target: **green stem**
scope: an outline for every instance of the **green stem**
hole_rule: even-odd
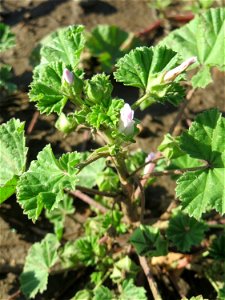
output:
[[[150,105],[154,103],[156,101],[152,98],[150,98],[149,94],[145,94],[135,102],[131,107],[133,109],[137,109],[142,103],[143,102],[148,99],[148,104]]]
[[[107,271],[101,281],[95,286],[94,291],[96,291],[98,287],[102,285],[107,278],[108,278],[112,270],[111,269]]]

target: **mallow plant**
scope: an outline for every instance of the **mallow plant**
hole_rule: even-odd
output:
[[[210,218],[216,214],[223,216],[225,212],[225,119],[216,107],[198,114],[190,127],[179,136],[174,136],[173,129],[163,137],[157,151],[150,149],[148,154],[141,151],[131,152],[129,147],[135,140],[140,128],[136,113],[138,109],[143,110],[155,103],[170,103],[175,106],[187,104],[196,89],[206,87],[212,80],[210,70],[214,67],[224,70],[224,46],[225,12],[224,8],[208,10],[183,27],[170,33],[161,43],[153,47],[136,47],[117,61],[113,75],[117,82],[140,89],[140,97],[131,104],[118,97],[112,96],[113,86],[110,77],[103,72],[88,78],[80,67],[80,57],[85,45],[84,26],[70,26],[62,30],[42,46],[40,64],[35,68],[29,94],[30,101],[34,102],[41,114],[57,114],[56,128],[66,134],[81,128],[90,131],[93,137],[100,136],[103,142],[102,146],[90,152],[81,153],[76,151],[65,153],[60,156],[54,153],[50,144],[46,145],[39,153],[34,161],[27,165],[27,149],[24,131],[24,123],[17,119],[12,119],[0,126],[1,146],[1,156],[0,177],[1,191],[0,198],[1,203],[15,193],[24,214],[35,223],[43,212],[54,226],[54,233],[48,233],[42,241],[34,244],[29,250],[20,279],[22,293],[29,299],[46,290],[49,276],[57,270],[77,270],[89,266],[89,280],[84,285],[82,290],[78,290],[72,299],[118,299],[122,300],[135,299],[147,299],[147,292],[144,286],[137,286],[137,274],[143,269],[154,299],[162,299],[160,286],[156,283],[152,259],[158,256],[167,256],[172,251],[191,254],[194,246],[197,259],[207,265],[202,271],[213,285],[220,300],[224,292],[224,245],[225,241],[223,224],[214,224],[215,228],[212,232]],[[148,219],[145,213],[146,202],[151,201],[145,193],[145,189],[159,176],[172,176],[176,181],[176,197],[179,201],[175,210],[169,212],[166,220]],[[88,203],[93,213],[83,224],[83,234],[75,240],[66,241],[63,237],[65,216],[74,213],[73,200],[74,195]],[[210,235],[210,243],[204,243],[205,237]],[[186,72],[192,68],[192,78]],[[219,237],[212,235],[215,230]]]

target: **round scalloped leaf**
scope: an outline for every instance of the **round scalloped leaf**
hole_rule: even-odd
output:
[[[5,123],[0,126],[0,158],[1,156],[0,163],[0,203],[1,203],[11,196],[15,191],[18,178],[24,172],[26,163],[26,156],[28,148],[25,147],[24,122],[21,122],[17,119],[12,119]]]
[[[167,71],[177,66],[179,58],[178,53],[164,46],[160,47],[139,47],[131,51],[118,61],[116,66],[118,69],[114,72],[114,76],[117,81],[122,82],[126,85],[131,86],[137,87],[144,90],[148,90],[148,86],[152,84],[151,83],[152,75]]]
[[[104,71],[109,72],[111,71],[116,61],[120,58],[127,52],[131,49],[140,46],[140,41],[132,36],[131,36],[125,31],[114,25],[99,25],[94,28],[89,36],[86,44],[90,51],[93,56],[98,57],[98,59],[101,64]]]
[[[161,256],[166,255],[168,251],[167,248],[167,242],[161,235],[158,228],[157,228],[150,226],[144,225],[140,225],[132,234],[129,240],[130,240],[131,243],[135,248],[138,254],[139,255],[144,256],[142,255],[147,255],[152,257],[155,256]]]
[[[192,246],[199,245],[203,239],[204,237],[204,233],[207,228],[207,227],[203,222],[199,222],[195,219],[188,216],[188,215],[181,213],[183,212],[179,212],[172,216],[172,217],[169,222],[169,226],[167,230],[167,234],[168,238],[172,241],[179,251],[185,252],[190,250]]]
[[[30,86],[31,88],[29,93],[30,101],[37,102],[36,106],[39,109],[41,113],[45,113],[49,114],[53,112],[60,114],[66,103],[68,99],[61,89],[62,81],[62,77],[64,66],[61,62],[56,62],[48,64],[42,64],[35,68],[33,78],[34,79]]]
[[[126,279],[128,280],[124,280],[122,284],[122,291],[120,297],[119,295],[119,300],[129,300],[134,299],[143,300],[147,300],[146,291],[143,287],[139,287],[134,284],[134,280],[132,279]]]
[[[56,236],[52,234],[47,234],[45,238],[40,242],[33,244],[29,250],[25,263],[23,271],[20,277],[21,289],[24,294],[27,298],[34,298],[38,292],[42,293],[47,287],[48,278],[50,269],[56,262],[58,258],[57,250],[60,245]]]
[[[60,29],[50,35],[43,40],[43,45],[40,52],[41,56],[41,63],[62,61],[64,64],[69,65],[75,70],[79,62],[80,56],[83,49],[85,41],[83,33],[85,27],[81,25],[74,25],[64,28]]]
[[[156,47],[140,47],[133,50],[119,60],[116,66],[118,68],[114,74],[115,79],[125,85],[137,87],[143,90],[145,94],[145,99],[141,105],[141,109],[144,109],[155,101],[163,102],[168,101],[175,105],[179,104],[184,95],[184,88],[177,83],[181,77],[178,77],[174,82],[164,83],[163,78],[166,71],[170,70],[179,65],[180,57],[176,52],[164,46]]]
[[[17,198],[25,213],[28,217],[34,221],[37,219],[44,207],[49,211],[56,207],[63,198],[65,188],[66,189],[75,189],[77,169],[74,166],[80,162],[80,155],[76,152],[64,154],[60,159],[56,159],[49,144],[37,155],[37,160],[32,162],[27,172],[24,173],[20,178],[17,188]]]
[[[188,131],[181,135],[180,140],[180,145],[182,150],[192,157],[207,161],[209,167],[205,169],[186,173],[179,178],[177,182],[176,194],[180,199],[185,212],[198,219],[203,213],[212,209],[216,210],[221,214],[225,213],[225,162],[225,120],[217,109],[212,109],[199,115],[193,123]]]
[[[209,69],[214,66],[224,69],[225,65],[224,56],[224,43],[225,21],[225,7],[211,9],[203,13],[198,16],[188,24],[172,32],[163,40],[161,44],[165,44],[169,47],[178,52],[186,59],[193,56],[197,57],[200,67],[199,71],[192,79],[192,83],[194,87],[204,87],[212,81]]]

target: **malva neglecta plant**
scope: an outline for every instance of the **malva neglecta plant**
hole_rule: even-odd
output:
[[[140,97],[132,104],[125,103],[123,99],[112,96],[113,86],[109,76],[104,73],[99,73],[88,79],[79,64],[80,56],[85,45],[83,26],[68,26],[41,48],[41,63],[35,68],[29,94],[30,99],[42,114],[57,114],[56,128],[67,134],[79,128],[90,130],[93,136],[99,135],[104,142],[103,146],[89,153],[69,152],[59,157],[54,154],[50,144],[40,151],[36,159],[27,167],[27,150],[24,132],[24,123],[15,118],[0,126],[1,145],[0,198],[1,203],[15,193],[18,201],[27,217],[35,222],[44,210],[48,219],[54,224],[54,233],[49,233],[41,242],[33,244],[28,253],[23,272],[20,277],[21,290],[27,298],[34,298],[38,292],[42,293],[47,287],[48,278],[56,266],[63,270],[78,269],[82,266],[92,266],[93,271],[83,290],[78,291],[72,299],[93,299],[97,300],[108,299],[147,299],[147,293],[144,287],[136,286],[136,277],[141,267],[146,275],[154,300],[162,299],[160,292],[151,270],[151,259],[158,256],[166,256],[172,247],[183,253],[190,251],[192,247],[200,245],[211,225],[207,223],[208,213],[215,211],[222,216],[225,212],[225,117],[215,108],[200,113],[192,123],[189,129],[175,137],[172,129],[164,138],[156,153],[146,154],[142,152],[130,153],[129,145],[135,142],[135,137],[139,132],[139,122],[135,117],[137,108],[143,110],[157,102],[163,104],[168,101],[176,106],[186,102],[197,88],[202,88],[212,81],[210,73],[212,66],[224,71],[224,48],[225,8],[208,10],[183,27],[170,33],[159,45],[152,47],[136,47],[118,61],[113,75],[116,81],[140,89]],[[176,197],[181,201],[163,228],[160,220],[152,222],[145,218],[145,188],[152,184],[153,179],[162,175],[176,175]],[[93,195],[95,199],[86,196],[85,200],[96,214],[88,218],[84,225],[84,235],[73,241],[62,243],[65,216],[74,212],[72,195],[85,195],[83,193]],[[207,276],[213,283],[219,299],[223,299],[224,292],[225,234],[221,228],[221,235],[200,253],[202,260],[207,259],[217,271],[213,272],[207,268]],[[118,254],[114,247],[120,235],[127,242]],[[136,262],[128,255],[134,246],[137,256]],[[190,81],[186,74],[189,68],[196,72]],[[186,91],[185,82],[192,86],[192,90]],[[200,296],[192,299],[204,299]]]

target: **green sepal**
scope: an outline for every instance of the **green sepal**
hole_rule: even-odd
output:
[[[81,106],[83,103],[82,98],[81,100],[83,89],[84,84],[83,82],[83,78],[84,74],[83,71],[78,69],[73,72],[73,75],[74,79],[72,84],[70,84],[63,80],[62,81],[61,89],[64,94],[70,99],[70,101],[79,106]]]
[[[66,134],[70,133],[76,129],[77,125],[78,125],[76,120],[73,114],[70,114],[66,115],[63,113],[61,113],[57,120],[55,124],[55,127],[60,131]]]

